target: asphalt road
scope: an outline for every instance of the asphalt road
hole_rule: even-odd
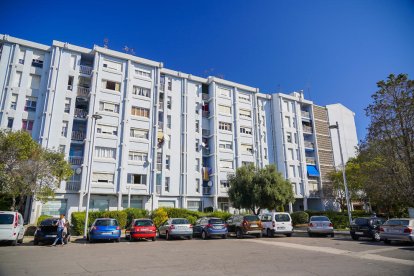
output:
[[[265,238],[247,238],[240,240],[231,238],[226,240],[219,239],[205,240],[175,240],[171,241],[159,240],[155,242],[147,241],[129,242],[124,240],[120,243],[101,243],[89,244],[79,240],[63,247],[35,246],[29,241],[15,247],[0,246],[0,275],[148,275],[250,275],[404,275],[414,275],[414,246],[405,244],[384,245],[383,243],[374,243],[368,240],[352,241],[348,237],[326,238],[293,237],[289,238],[285,237]]]

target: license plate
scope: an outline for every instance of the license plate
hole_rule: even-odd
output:
[[[401,233],[401,231],[397,229],[391,229],[387,232],[394,233]]]
[[[143,232],[143,231],[147,231],[150,230],[146,228],[143,228],[139,230]]]
[[[355,234],[359,235],[363,235],[365,233],[361,232],[355,232]]]
[[[277,227],[277,230],[285,230],[285,227]]]
[[[102,232],[101,235],[112,235],[112,232]]]
[[[56,237],[58,235],[45,235],[45,237]]]
[[[250,227],[258,227],[258,225],[256,224],[251,224]]]
[[[224,227],[220,226],[213,226],[213,229],[222,229]]]

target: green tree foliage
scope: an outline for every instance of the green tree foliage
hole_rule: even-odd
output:
[[[25,199],[29,196],[34,196],[39,200],[44,201],[49,197],[54,195],[54,192],[62,180],[66,180],[71,176],[72,172],[70,165],[64,158],[63,154],[42,148],[39,144],[34,141],[28,133],[24,131],[10,132],[0,131],[0,192],[3,197],[8,197],[12,199],[10,208],[13,210],[20,210],[25,202]]]
[[[365,109],[367,116],[371,119],[366,140],[361,145],[359,158],[362,166],[361,171],[366,175],[364,186],[366,193],[370,200],[372,205],[385,209],[390,213],[398,211],[402,208],[410,206],[414,206],[414,80],[409,80],[407,74],[400,74],[396,76],[392,74],[385,81],[381,81],[377,83],[379,90],[372,95],[373,102]]]
[[[238,168],[235,174],[229,177],[230,188],[228,189],[229,198],[235,208],[241,209],[242,208],[251,210],[255,214],[259,214],[262,209],[274,210],[281,206],[294,201],[294,197],[291,183],[287,180],[279,173],[274,165],[269,165],[262,169],[257,169],[252,165],[251,165]]]

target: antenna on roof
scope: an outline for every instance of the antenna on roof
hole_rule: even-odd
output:
[[[311,84],[310,81],[307,81],[305,87],[306,90],[310,101],[311,99],[312,101],[311,91],[310,93],[311,88]]]
[[[103,43],[104,41],[104,46],[103,47],[107,49],[108,48],[108,44],[109,40],[108,38],[104,38]]]

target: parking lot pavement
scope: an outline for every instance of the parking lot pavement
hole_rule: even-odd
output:
[[[159,240],[155,242],[147,241],[129,242],[124,240],[120,243],[108,243],[102,242],[91,244],[78,240],[63,247],[35,246],[31,243],[26,243],[15,247],[5,246],[0,247],[0,275],[138,275],[158,275],[162,274],[177,275],[295,275],[414,275],[414,246],[399,244],[386,246],[381,243],[372,243],[368,240],[354,241],[340,238],[276,237],[259,239],[249,238],[239,240],[231,238],[226,240],[218,239],[206,240],[175,240],[171,241]]]

